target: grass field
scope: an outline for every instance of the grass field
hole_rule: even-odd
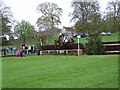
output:
[[[101,35],[102,42],[108,42],[115,41],[119,41],[118,35],[119,37],[120,35],[120,33],[112,33],[111,36],[106,35],[104,36]],[[86,38],[80,38],[80,42],[84,44],[86,42]],[[74,38],[75,42],[77,42],[77,38]]]
[[[3,83],[2,81],[3,87],[4,88],[57,88],[55,87],[60,88],[117,88],[118,86],[118,55],[110,55],[82,56],[79,57],[75,56],[66,56],[58,55],[60,56],[52,55],[46,55],[42,56],[28,56],[20,58],[3,58],[2,61],[2,65],[3,71],[2,75]]]

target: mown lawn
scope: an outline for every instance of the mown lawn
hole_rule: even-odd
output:
[[[20,58],[3,58],[2,61],[2,68],[3,72],[2,74],[3,80],[2,82],[3,88],[117,88],[118,86],[118,56],[116,55],[109,55],[89,56],[79,56],[81,57],[73,56],[66,56],[58,55],[60,56],[52,55],[45,55],[41,56],[28,56]]]

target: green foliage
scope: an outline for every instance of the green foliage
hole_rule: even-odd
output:
[[[46,34],[42,34],[41,36],[42,38],[43,44],[47,44],[47,40],[49,39]]]
[[[87,39],[87,42],[85,46],[85,53],[88,55],[98,55],[103,54],[103,50],[102,46],[101,37],[100,38],[99,34],[95,33],[92,34],[91,33]]]
[[[72,2],[72,5],[71,5],[74,9],[71,15],[72,17],[71,21],[72,20],[73,20],[77,21],[75,25],[75,28],[78,33],[85,32],[89,33],[97,31],[99,31],[99,28],[97,27],[100,27],[100,19],[101,17],[99,9],[99,3],[97,2]]]
[[[19,23],[16,25],[14,30],[16,30],[14,32],[17,37],[18,35],[18,37],[23,39],[24,45],[25,43],[26,38],[30,38],[34,37],[35,27],[33,26],[28,22],[23,20],[23,21],[20,22],[22,23]]]
[[[12,13],[10,9],[11,8],[7,6],[0,0],[0,25],[2,25],[2,27],[0,27],[1,28],[3,29],[1,29],[2,31],[0,34],[5,35],[5,34],[10,35],[12,24]]]
[[[77,33],[84,32],[86,28],[85,25],[86,24],[81,23],[83,22],[77,21],[75,25],[75,29]]]
[[[120,14],[119,9],[120,11],[120,2],[108,2],[108,3],[105,14],[107,15],[103,16],[102,13],[100,13],[99,9],[99,7],[100,9],[99,4],[98,2],[72,2],[71,6],[73,7],[73,11],[71,15],[72,17],[71,21],[73,20],[77,21],[75,25],[76,32],[80,33],[81,32],[87,32],[87,33],[91,32],[89,33],[94,32],[117,32],[120,28],[120,22],[119,18]]]
[[[114,32],[115,31],[115,32],[118,31],[120,29],[120,2],[117,2],[118,1],[114,2],[114,1],[108,2],[108,5],[107,5],[107,15],[106,15],[106,19],[109,19],[107,20],[109,22],[109,24],[111,24],[109,25],[110,27],[112,26],[112,31]],[[110,25],[111,25],[111,26]]]
[[[95,32],[100,33],[101,22],[100,24],[101,20],[100,17],[101,17],[100,13],[94,13],[90,15],[91,20],[90,33],[91,33]]]
[[[59,32],[57,28],[52,28],[51,30],[47,31],[45,31],[39,34],[38,36],[39,38],[38,39],[38,43],[40,46],[40,41],[39,43],[40,40],[40,36],[42,38],[43,44],[48,44],[46,45],[50,44],[54,44],[56,39],[58,39],[58,36]]]

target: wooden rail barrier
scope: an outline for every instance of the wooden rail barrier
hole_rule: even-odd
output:
[[[120,54],[120,41],[116,41],[112,42],[105,42],[101,43],[103,44],[103,49],[105,54]]]
[[[44,53],[53,53],[51,52],[58,53],[62,53],[67,54],[71,53],[71,52],[76,54],[77,56],[78,50],[78,43],[73,43],[73,44],[59,45],[41,45],[39,51],[40,51],[40,55],[42,55]],[[80,55],[83,55],[84,53],[84,48],[83,44],[79,43],[80,47],[79,51]]]

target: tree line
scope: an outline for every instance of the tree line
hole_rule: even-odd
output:
[[[119,30],[120,28],[120,2],[108,2],[107,9],[106,7],[106,12],[103,13],[106,15],[102,15],[100,11],[100,7],[98,2],[74,2],[73,1],[72,6],[74,9],[72,13],[71,14],[72,18],[71,21],[74,21],[72,20],[76,21],[75,27],[77,32],[79,33],[80,32],[89,32],[87,33],[96,32],[100,32],[104,31],[107,32],[105,31],[109,32],[107,31],[111,32],[115,32]]]
[[[104,16],[100,11],[100,9],[99,2],[95,1],[97,2],[73,2],[72,1],[71,6],[73,9],[72,13],[71,11],[70,14],[71,19],[70,21],[75,23],[75,25],[74,26],[77,33],[85,32],[86,33],[91,33],[95,32],[99,33],[104,31],[105,32],[117,32],[120,28],[120,2],[108,2],[106,10],[104,13]],[[26,38],[30,38],[34,37],[35,32],[36,34],[35,28],[30,22],[23,20],[20,22],[13,20],[13,16],[10,7],[6,6],[6,4],[0,0],[0,23],[1,33],[0,35],[9,35],[11,40],[15,36],[17,36],[19,38],[23,39],[24,43]],[[61,22],[60,18],[62,15],[63,10],[57,4],[48,2],[43,2],[45,3],[38,4],[38,5],[36,9],[40,16],[37,18],[36,23],[37,26],[40,32],[41,31],[43,30],[46,31],[46,37],[49,38],[55,35],[55,33],[57,29],[57,27]],[[14,30],[11,29],[13,28]]]

